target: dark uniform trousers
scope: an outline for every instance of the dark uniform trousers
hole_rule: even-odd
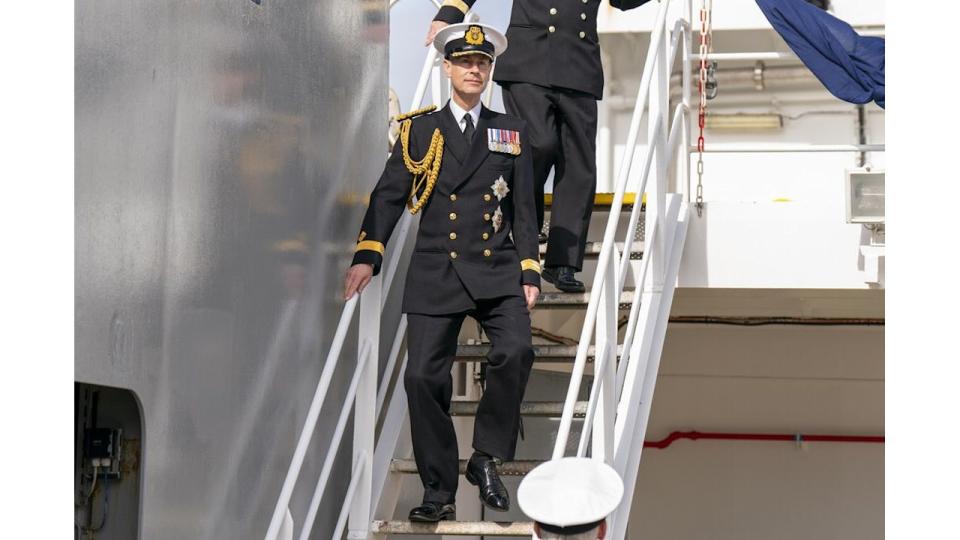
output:
[[[522,297],[512,296],[478,302],[474,310],[453,315],[438,315],[408,314],[409,356],[404,378],[411,420],[411,431],[416,462],[425,491],[424,502],[453,503],[458,483],[458,447],[453,423],[449,413],[452,391],[451,367],[456,353],[457,337],[465,317],[469,315],[481,324],[492,345],[487,358],[486,386],[476,413],[472,447],[478,451],[507,460],[514,458],[520,415],[520,405],[534,358],[531,342],[529,313]]]
[[[597,22],[601,0],[514,0],[507,35],[509,47],[497,61],[493,79],[502,86],[506,112],[525,120],[531,138],[539,227],[543,226],[544,212],[543,191],[550,168],[555,166],[555,176],[549,238],[545,263],[549,266],[571,266],[581,271],[586,238],[596,187],[596,159],[597,101],[603,97],[603,78]],[[451,23],[462,22],[468,9],[478,0],[445,0],[433,20]],[[635,9],[650,0],[608,0],[610,6],[622,10]]]
[[[458,444],[449,412],[452,390],[451,370],[461,326],[467,315],[479,321],[492,342],[485,389],[476,417],[473,441],[474,449],[508,461],[514,456],[519,423],[519,408],[533,359],[529,314],[524,297],[523,285],[540,286],[532,165],[529,136],[522,120],[481,108],[473,139],[468,142],[448,106],[437,112],[413,118],[409,128],[409,153],[415,160],[426,154],[436,132],[444,135],[441,167],[433,191],[419,212],[420,224],[406,280],[402,309],[408,318],[408,362],[404,377],[415,457],[428,502],[452,503],[458,484]],[[352,263],[373,264],[375,274],[381,270],[384,248],[410,196],[412,177],[403,160],[403,143],[399,140],[371,196]],[[517,152],[495,150],[501,137],[516,142]]]
[[[544,220],[544,188],[551,168],[555,168],[549,241],[545,259],[545,266],[570,266],[581,269],[596,188],[596,158],[597,102],[593,95],[576,90],[560,88],[550,88],[528,83],[501,83],[504,104],[507,112],[526,121],[532,150],[538,226],[542,228]]]

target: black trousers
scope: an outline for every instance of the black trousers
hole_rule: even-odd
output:
[[[581,269],[596,187],[596,158],[597,102],[592,95],[580,91],[558,88],[549,88],[527,83],[502,83],[502,93],[506,112],[521,118],[526,122],[529,140],[525,148],[532,150],[535,179],[538,223],[541,228],[544,220],[544,189],[551,167],[555,168],[550,230],[545,262],[545,266],[570,266]]]
[[[403,381],[407,393],[414,455],[424,488],[424,502],[454,503],[458,482],[458,446],[453,423],[449,413],[452,391],[451,367],[455,357],[459,331],[466,316],[470,315],[481,324],[492,345],[487,357],[486,386],[477,410],[472,444],[474,449],[505,460],[513,459],[519,426],[520,405],[534,358],[530,328],[530,317],[524,299],[513,296],[478,302],[474,311],[448,315],[408,314],[408,362]]]

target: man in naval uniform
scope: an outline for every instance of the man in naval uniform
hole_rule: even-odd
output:
[[[481,501],[492,510],[507,511],[511,501],[497,473],[498,463],[514,458],[520,415],[520,405],[533,360],[530,315],[539,294],[539,266],[532,163],[523,120],[494,112],[482,106],[480,98],[488,82],[494,58],[507,48],[506,37],[491,27],[475,24],[451,25],[436,36],[435,45],[444,57],[444,68],[453,85],[452,99],[441,110],[404,121],[399,139],[371,196],[345,286],[346,299],[362,289],[380,269],[384,248],[402,211],[420,212],[420,225],[407,276],[402,309],[407,314],[409,358],[404,377],[415,458],[424,489],[423,503],[410,512],[410,521],[431,522],[455,518],[455,495],[458,483],[458,447],[453,424],[448,412],[452,394],[451,368],[456,352],[458,334],[466,315],[477,320],[491,340],[485,389],[477,410],[472,444],[475,451],[467,464],[466,479],[479,487]]]
[[[618,506],[623,496],[623,483],[616,471],[607,464],[593,458],[567,457],[546,462],[538,466],[525,476],[518,489],[517,498],[522,511],[534,521],[534,538],[540,540],[595,540],[607,538],[609,526],[606,519]]]
[[[597,29],[597,15],[601,0],[514,0],[509,28],[506,35],[511,44],[509,51],[498,61],[494,80],[501,85],[506,112],[526,121],[529,134],[528,146],[532,151],[536,196],[538,231],[544,224],[544,187],[551,168],[555,168],[551,217],[543,277],[564,292],[584,292],[584,285],[574,275],[581,270],[596,188],[596,157],[597,101],[603,97],[603,77]],[[445,0],[431,25],[427,41],[448,24],[461,22],[476,0]],[[635,8],[650,0],[608,0],[611,6],[624,10]]]

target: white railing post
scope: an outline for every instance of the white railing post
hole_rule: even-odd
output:
[[[666,180],[670,157],[665,143],[669,132],[668,126],[669,116],[669,75],[671,66],[668,65],[669,52],[668,47],[669,40],[665,21],[661,29],[651,84],[648,109],[648,146],[654,154],[654,171],[652,189],[647,189],[647,230],[652,230],[650,217],[657,222],[659,231],[664,231],[664,202],[667,184]],[[645,248],[652,256],[653,286],[660,290],[663,283],[665,267],[664,261],[665,247],[662,236],[648,239]]]
[[[594,379],[593,386],[599,385],[599,394],[592,393],[597,402],[593,418],[592,439],[592,457],[609,464],[613,462],[613,432],[616,407],[614,399],[617,347],[617,320],[620,289],[617,287],[618,263],[617,249],[609,250],[610,260],[603,278],[601,305],[597,315],[595,345]],[[584,429],[587,429],[587,421],[584,421]]]
[[[379,350],[382,280],[380,275],[371,280],[361,295],[360,303],[358,342],[358,351],[366,351],[368,360],[363,364],[355,400],[354,414],[353,464],[363,463],[359,470],[359,476],[356,480],[356,495],[351,504],[348,539],[367,539],[372,520],[373,503],[372,498],[372,460],[365,457],[374,455],[376,417],[377,385],[379,358]]]
[[[684,29],[682,53],[682,101],[684,110],[682,119],[683,123],[682,141],[676,158],[680,160],[680,167],[681,177],[679,181],[681,192],[685,194],[684,201],[691,201],[690,162],[690,154],[689,150],[691,133],[690,116],[689,112],[692,105],[692,82],[691,77],[692,61],[691,57],[693,44],[693,0],[685,0],[686,7],[685,12],[687,24]]]
[[[358,303],[356,295],[346,302],[333,339],[333,343],[327,357],[309,409],[289,466],[264,540],[275,540],[281,527],[285,515],[288,511],[289,503],[317,422],[324,399],[339,359],[339,355],[354,312]]]

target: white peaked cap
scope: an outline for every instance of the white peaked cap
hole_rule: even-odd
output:
[[[498,56],[506,50],[508,45],[508,41],[504,34],[495,28],[485,24],[464,22],[449,25],[441,29],[436,35],[433,41],[433,46],[439,53],[442,58],[445,53],[446,45],[453,40],[464,38],[466,33],[470,27],[477,26],[482,29],[485,40],[494,46],[494,56]]]
[[[624,490],[622,481],[614,469],[601,461],[590,458],[566,457],[542,463],[526,475],[519,486],[517,496],[520,507],[529,518],[541,523],[558,527],[568,527],[598,522],[612,513],[620,503]]]

